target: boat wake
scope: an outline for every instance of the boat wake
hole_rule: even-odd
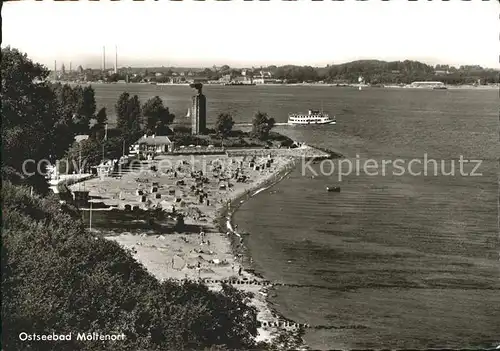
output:
[[[235,123],[235,126],[252,126],[252,123]],[[278,122],[280,123],[275,123],[275,126],[285,126],[290,125],[286,122]]]

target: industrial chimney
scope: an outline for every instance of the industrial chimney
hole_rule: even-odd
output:
[[[105,46],[103,46],[103,50],[102,63],[102,67],[104,72],[106,69],[106,60],[105,55],[106,57],[105,50]]]
[[[57,80],[57,62],[55,59],[54,64],[54,80]]]

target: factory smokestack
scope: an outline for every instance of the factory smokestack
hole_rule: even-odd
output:
[[[70,74],[72,71],[72,63],[70,60],[69,70]]]
[[[104,72],[106,69],[106,61],[105,46],[103,46],[103,50],[102,63],[102,68]]]
[[[118,64],[118,59],[117,46],[115,46],[115,60],[114,73],[117,74]]]
[[[54,64],[54,80],[57,80],[57,62],[55,59]]]

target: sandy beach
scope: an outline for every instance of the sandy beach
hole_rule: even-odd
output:
[[[371,86],[366,84],[348,83],[339,85],[332,83],[267,83],[265,84],[248,85],[251,86],[266,86],[270,87],[277,86],[299,86],[304,87],[308,86],[321,87],[338,87],[371,88]],[[116,84],[120,85],[131,84],[146,85],[169,86],[189,86],[190,83],[159,83],[155,84],[147,83],[131,83],[119,82],[115,83],[93,82],[71,82],[62,82],[61,83],[86,85],[91,84]],[[486,90],[498,90],[500,86],[499,84],[480,85],[463,84],[461,85],[445,85],[449,89],[463,89]],[[382,88],[417,89],[430,89],[428,88],[422,88],[410,87],[409,85],[401,86],[394,84],[384,84]],[[207,86],[224,86],[220,83],[206,83]]]
[[[263,187],[277,182],[293,169],[298,155],[325,155],[321,151],[309,148],[295,151],[295,155],[288,150],[270,152],[266,150],[237,152],[238,156],[205,155],[161,156],[149,161],[142,161],[135,171],[122,172],[118,177],[94,178],[71,186],[72,190],[86,189],[94,200],[119,209],[137,206],[143,209],[160,207],[165,210],[184,214],[187,230],[181,232],[161,233],[145,230],[138,232],[123,230],[97,230],[109,240],[114,240],[130,251],[136,259],[144,265],[148,271],[160,280],[172,279],[177,280],[189,279],[202,280],[211,288],[218,289],[221,281],[231,281],[234,286],[253,293],[252,304],[257,307],[261,326],[258,330],[257,341],[270,341],[277,335],[299,330],[299,326],[282,319],[269,308],[266,299],[267,289],[273,285],[245,270],[243,262],[243,233],[232,227],[229,219],[236,206]]]

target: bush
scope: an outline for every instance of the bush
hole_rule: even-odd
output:
[[[185,145],[183,146],[196,145],[207,146],[209,145],[209,141],[207,139],[201,138],[195,135],[187,134],[175,134],[172,138],[173,142],[177,145]]]
[[[216,123],[215,130],[218,136],[222,137],[226,137],[230,135],[233,127],[235,123],[230,113],[220,113],[217,118]]]
[[[254,115],[252,122],[252,135],[256,138],[263,140],[268,140],[271,130],[275,124],[275,120],[267,115],[267,113],[263,113],[259,111]]]

